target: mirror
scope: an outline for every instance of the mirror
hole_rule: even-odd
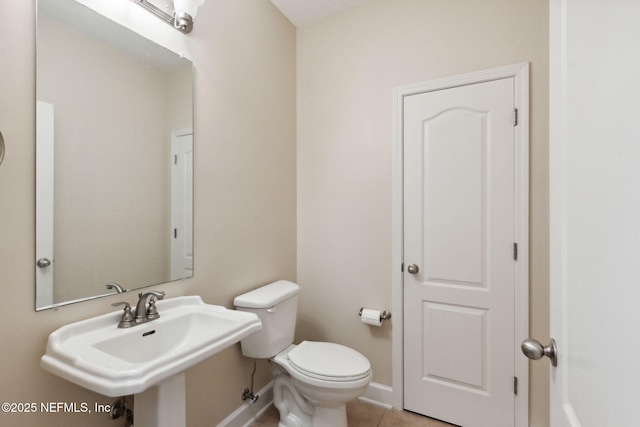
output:
[[[36,256],[34,263],[36,274],[36,311],[112,294],[122,289],[129,290],[193,276],[192,229],[193,171],[193,91],[191,62],[106,18],[74,0],[38,0],[36,57]]]

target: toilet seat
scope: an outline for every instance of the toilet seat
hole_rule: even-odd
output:
[[[367,358],[358,352],[348,347],[334,343],[323,342],[303,341],[288,353],[287,357],[291,367],[301,374],[320,380],[340,382],[358,380],[367,377],[370,373],[370,364]]]

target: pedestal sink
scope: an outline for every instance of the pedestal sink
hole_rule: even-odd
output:
[[[144,324],[124,329],[117,327],[123,311],[114,312],[63,326],[49,335],[46,353],[41,359],[41,367],[69,381],[101,394],[111,397],[135,395],[136,427],[179,427],[185,425],[185,397],[184,370],[233,345],[245,337],[261,329],[261,323],[256,314],[227,309],[221,306],[205,304],[199,296],[187,296],[158,301],[157,306],[160,318]]]

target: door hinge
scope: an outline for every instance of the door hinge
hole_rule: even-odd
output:
[[[516,108],[514,108],[513,113],[513,126],[517,126],[518,124],[518,109]]]
[[[404,272],[404,263],[402,263],[401,266],[401,272]]]
[[[514,377],[514,395],[518,395],[518,378],[516,377]]]
[[[514,242],[513,245],[513,259],[516,260],[518,259],[518,244]]]
[[[174,155],[174,164],[177,165],[178,161],[178,156],[176,155],[178,154]]]
[[[174,228],[174,234],[173,232],[174,236],[174,239],[177,239],[177,228]]]

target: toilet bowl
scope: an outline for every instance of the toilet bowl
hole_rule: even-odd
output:
[[[234,298],[234,304],[238,310],[256,312],[263,323],[263,329],[241,341],[243,354],[248,357],[268,359],[272,364],[274,403],[280,414],[280,427],[347,427],[346,404],[363,394],[371,381],[372,375],[370,363],[367,358],[355,350],[343,345],[327,342],[303,341],[297,345],[293,345],[293,337],[297,305],[298,285],[287,281],[279,281]]]

